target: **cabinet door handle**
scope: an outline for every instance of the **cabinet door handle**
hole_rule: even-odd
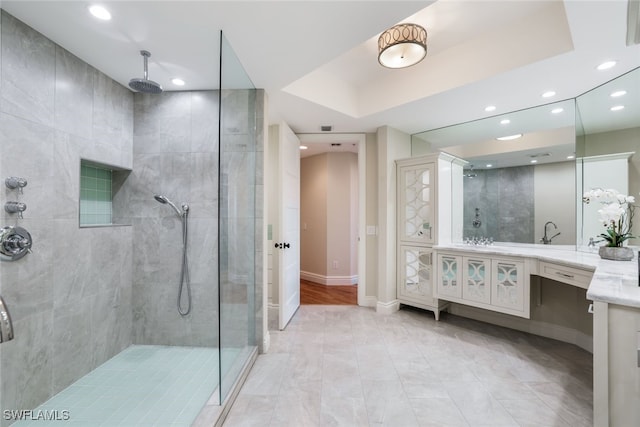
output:
[[[556,272],[556,275],[559,275],[566,278],[573,279],[574,277],[574,275],[572,275],[560,272]]]

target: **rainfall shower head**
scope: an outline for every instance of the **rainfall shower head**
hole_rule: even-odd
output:
[[[143,93],[155,94],[159,94],[163,92],[162,86],[158,83],[148,79],[148,59],[151,55],[147,50],[141,50],[140,53],[144,59],[144,78],[134,78],[129,81],[129,86],[136,91]]]
[[[175,204],[170,201],[169,199],[162,195],[156,195],[158,194],[154,195],[155,200],[163,204],[167,204],[171,206],[173,208],[177,215],[181,216],[183,212],[182,212],[177,208]]]

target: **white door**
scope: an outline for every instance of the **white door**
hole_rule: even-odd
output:
[[[276,251],[278,256],[279,274],[278,280],[279,310],[279,329],[283,330],[297,310],[300,304],[300,196],[299,192],[300,180],[300,170],[299,139],[286,124],[280,123],[279,129],[278,192],[279,192],[278,221],[279,236],[275,239]]]

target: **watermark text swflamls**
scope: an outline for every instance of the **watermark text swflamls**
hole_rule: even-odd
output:
[[[4,420],[16,421],[20,420],[41,421],[66,421],[70,419],[70,410],[3,410],[3,416]]]

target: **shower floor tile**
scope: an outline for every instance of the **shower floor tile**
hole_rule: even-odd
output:
[[[137,345],[129,347],[71,385],[34,410],[30,420],[19,421],[11,425],[17,427],[40,426],[102,426],[106,427],[147,426],[190,426],[202,408],[207,402],[218,385],[218,349],[206,348]],[[63,411],[68,411],[68,421],[34,419],[35,415],[64,417]]]

